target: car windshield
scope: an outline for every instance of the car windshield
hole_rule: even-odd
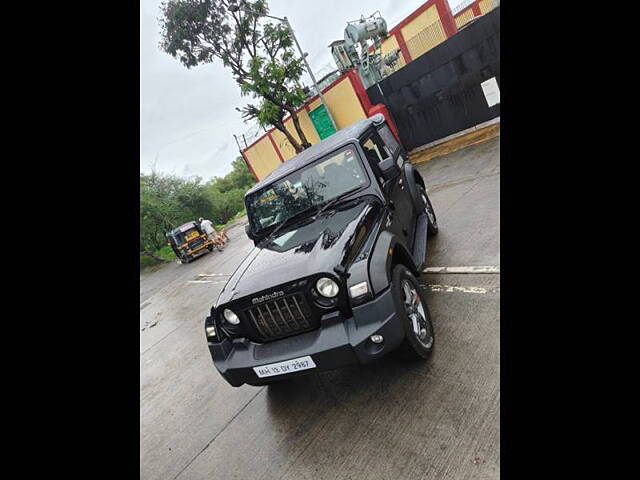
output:
[[[248,214],[254,231],[258,232],[278,224],[289,218],[340,196],[367,184],[367,178],[354,146],[348,146],[320,161],[316,162],[281,179],[247,198],[247,204]]]

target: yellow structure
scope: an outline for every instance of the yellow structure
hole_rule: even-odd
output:
[[[343,76],[341,80],[335,84],[330,90],[323,94],[328,104],[338,129],[348,126],[366,117],[364,110],[357,95],[353,85],[348,76]],[[321,104],[320,100],[316,99],[309,104],[310,110],[313,110]]]
[[[258,178],[262,179],[277,167],[281,163],[279,159],[278,154],[274,148],[268,135],[265,135],[259,140],[243,152],[243,154],[250,167]]]
[[[471,20],[493,9],[499,4],[499,0],[475,0],[453,15],[446,0],[428,0],[388,32],[389,36],[382,42],[381,51],[383,56],[397,49],[401,52],[399,59],[393,70],[398,70],[444,41]],[[372,106],[356,71],[350,70],[322,91],[338,130],[368,116],[368,112],[374,112],[376,107]],[[241,152],[247,164],[257,179],[262,179],[272,171],[281,163],[295,156],[294,148],[280,131],[272,129],[256,142]],[[319,98],[315,97],[298,111],[301,127],[308,141],[312,144],[319,142],[319,136],[308,114],[321,105]],[[286,128],[296,138],[297,133],[290,118],[285,121]]]
[[[383,58],[388,54],[400,48],[396,35],[391,35],[381,43],[381,54]],[[403,55],[400,54],[397,62],[395,68],[396,70],[406,65],[406,63]]]
[[[474,18],[475,18],[475,15],[472,9],[468,9],[464,11],[459,15],[455,16],[454,18],[457,28],[460,28]]]
[[[284,134],[278,130],[272,129],[260,139],[242,152],[248,166],[259,180],[263,178],[276,168],[283,161],[289,160],[296,154],[295,150]],[[322,92],[324,96],[338,129],[343,128],[366,117],[365,111],[349,75],[344,75]],[[318,143],[320,139],[308,113],[322,104],[317,96],[297,112],[301,127],[308,141],[312,144]],[[288,130],[297,139],[297,133],[290,117],[283,123]]]
[[[302,130],[308,141],[312,144],[319,142],[319,137],[311,120],[306,110],[302,109],[297,113]],[[278,130],[273,130],[271,134],[274,141],[277,147],[280,151],[285,161],[291,158],[296,154],[295,150],[284,134]],[[295,127],[290,117],[284,123],[286,129],[297,139],[297,134]]]
[[[401,29],[402,36],[404,37],[407,48],[413,60],[442,42],[447,39],[436,5],[434,4],[427,9]]]

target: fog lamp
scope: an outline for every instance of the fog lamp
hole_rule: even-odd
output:
[[[384,340],[383,336],[378,334],[375,334],[371,336],[370,339],[373,343],[378,344],[382,343]]]
[[[206,327],[206,333],[207,337],[216,337],[216,333],[215,326],[211,325]]]

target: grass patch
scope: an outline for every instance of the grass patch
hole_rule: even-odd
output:
[[[177,258],[170,246],[165,246],[155,252],[155,255],[160,258],[167,262],[172,262],[177,260]],[[149,256],[145,255],[140,255],[140,269],[149,268],[147,267],[155,266],[161,263],[155,259]]]

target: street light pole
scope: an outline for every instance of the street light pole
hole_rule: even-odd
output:
[[[310,76],[314,86],[318,94],[322,104],[324,105],[330,120],[333,126],[336,131],[338,130],[337,126],[330,111],[329,107],[318,85],[315,77],[312,71],[304,53],[301,48],[295,35],[294,31],[289,22],[286,16],[282,19],[291,33],[293,39],[302,57],[305,64],[307,70]]]

